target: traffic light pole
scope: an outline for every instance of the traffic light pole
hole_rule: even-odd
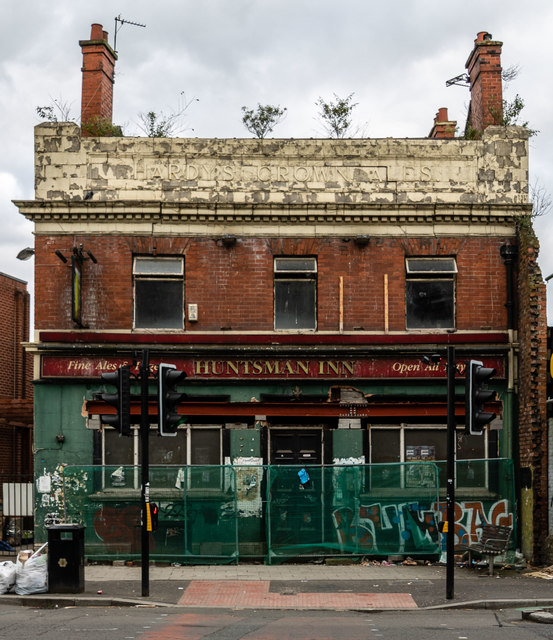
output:
[[[140,431],[141,455],[141,560],[142,586],[142,597],[149,597],[149,533],[147,527],[147,504],[149,500],[149,432],[150,428],[149,411],[149,386],[148,382],[149,376],[149,351],[145,348],[142,352],[142,358],[140,370],[141,392],[141,408]]]
[[[452,599],[454,594],[454,550],[455,528],[454,522],[455,500],[455,434],[456,430],[455,419],[455,376],[456,372],[455,347],[448,345],[447,350],[447,470],[446,519],[447,524],[446,543],[446,599]]]

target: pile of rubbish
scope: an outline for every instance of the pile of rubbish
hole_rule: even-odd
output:
[[[532,577],[544,579],[549,580],[553,580],[553,565],[546,567],[540,569],[525,573],[525,577]]]
[[[0,594],[7,594],[13,587],[16,594],[21,595],[27,595],[47,592],[47,553],[42,553],[46,544],[35,552],[31,550],[23,550],[18,553],[15,563],[11,561],[0,562]]]
[[[396,565],[413,566],[424,565],[428,566],[434,564],[428,560],[416,560],[409,556],[405,558],[401,557],[392,556],[385,560],[380,561],[376,560],[362,560],[360,564],[363,566],[398,566]]]

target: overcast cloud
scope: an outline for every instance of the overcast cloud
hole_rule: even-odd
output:
[[[144,28],[125,24],[117,33],[118,59],[114,92],[114,123],[122,125],[126,134],[140,135],[138,114],[152,111],[171,113],[190,100],[181,135],[195,137],[248,137],[241,121],[241,107],[270,103],[287,107],[287,117],[273,132],[278,137],[314,137],[322,135],[315,105],[316,98],[355,93],[355,121],[367,137],[427,137],[438,107],[448,107],[450,118],[464,126],[469,95],[467,88],[445,86],[445,81],[463,72],[477,32],[486,30],[503,43],[502,67],[520,66],[519,76],[505,88],[507,100],[518,94],[525,100],[524,119],[541,132],[531,140],[530,161],[531,180],[553,193],[553,3],[549,0],[471,0],[444,2],[433,0],[396,0],[387,3],[370,0],[178,0],[96,0],[93,4],[74,0],[20,0],[3,13],[0,46],[0,112],[2,116],[0,167],[0,213],[4,230],[0,237],[0,271],[32,283],[33,260],[24,263],[14,258],[20,249],[33,244],[32,227],[17,211],[11,199],[33,199],[33,128],[39,121],[35,108],[58,99],[70,106],[73,118],[80,117],[81,51],[77,41],[89,39],[91,23],[102,23],[113,46],[114,16],[148,25]],[[544,276],[553,273],[553,212],[534,223],[541,242],[540,262]],[[553,305],[549,302],[549,320],[553,323]]]

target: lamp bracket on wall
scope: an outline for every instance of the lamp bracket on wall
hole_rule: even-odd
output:
[[[75,246],[72,249],[70,258],[71,257],[82,262],[86,260],[91,260],[95,264],[97,264],[97,260],[90,250],[84,250],[82,243],[79,247]],[[59,250],[55,250],[55,254],[62,262],[67,263],[69,259]],[[86,256],[83,254],[86,252]]]

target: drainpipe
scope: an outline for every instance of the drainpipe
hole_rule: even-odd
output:
[[[507,272],[506,301],[505,306],[507,309],[507,327],[509,331],[514,330],[513,293],[514,269],[514,261],[518,256],[518,250],[517,246],[509,244],[503,244],[500,249],[500,253],[506,267]]]
[[[511,244],[503,244],[500,249],[500,253],[506,268],[506,299],[505,306],[507,310],[507,324],[509,344],[508,361],[508,375],[507,394],[505,400],[505,410],[507,414],[505,422],[509,427],[510,437],[508,433],[504,439],[501,453],[503,457],[512,457],[513,451],[518,450],[518,430],[514,428],[515,420],[515,398],[514,394],[516,373],[515,368],[516,363],[515,354],[515,350],[517,347],[517,334],[515,326],[514,311],[514,295],[515,261],[518,257],[518,246]]]
[[[516,402],[515,394],[516,364],[515,351],[518,347],[514,315],[514,292],[515,262],[518,258],[518,246],[511,244],[505,244],[500,247],[500,253],[506,268],[506,299],[505,306],[507,310],[507,323],[509,347],[508,356],[508,375],[507,388],[504,406],[504,422],[505,436],[502,440],[499,453],[501,457],[513,459],[515,492],[516,497],[521,495],[520,468],[519,455],[514,456],[513,451],[519,451],[519,442],[518,421],[515,416]],[[521,522],[520,500],[517,499],[516,514],[516,522]]]

